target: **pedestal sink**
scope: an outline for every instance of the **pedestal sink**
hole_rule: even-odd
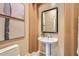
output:
[[[53,44],[57,42],[58,40],[58,38],[54,38],[44,37],[39,37],[38,40],[46,45],[45,52],[46,50],[46,56],[51,56],[51,44]]]

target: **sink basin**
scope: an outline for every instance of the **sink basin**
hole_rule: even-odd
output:
[[[53,38],[43,37],[39,37],[38,39],[40,42],[52,44],[57,42],[59,40],[57,38]]]

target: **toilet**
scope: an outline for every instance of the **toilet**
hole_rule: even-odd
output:
[[[79,33],[78,35],[78,40],[77,51],[78,57],[79,55]]]
[[[77,49],[77,53],[79,57],[79,30],[78,33],[78,40]]]
[[[78,38],[77,53],[79,57],[79,38]],[[79,36],[78,36],[79,37]]]
[[[78,18],[78,40],[77,49],[77,53],[79,56],[79,16]]]
[[[79,57],[79,50],[77,48],[77,53]]]

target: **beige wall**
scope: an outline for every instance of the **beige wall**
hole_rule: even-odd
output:
[[[25,37],[23,38],[10,40],[5,41],[1,41],[0,44],[0,49],[11,45],[18,44],[20,48],[20,54],[22,55],[26,55],[24,54],[28,53],[28,37],[29,33],[28,35],[29,31],[28,24],[29,23],[28,20],[28,4],[25,4]]]
[[[45,35],[52,35],[52,37],[57,37],[58,38],[58,43],[54,46],[54,49],[51,50],[54,50],[54,54],[53,54],[53,52],[52,52],[52,55],[64,55],[64,4],[44,4],[39,7],[39,36],[41,36],[42,33],[41,33],[41,13],[43,10],[50,9],[50,8],[58,7],[58,34],[45,34]],[[42,46],[42,48],[45,46]],[[53,48],[53,46],[52,47]],[[44,44],[43,44],[44,45]],[[40,47],[39,48],[40,48]]]
[[[37,37],[38,39],[38,20],[37,16],[38,18],[37,13],[37,4],[31,4],[33,3],[29,4],[29,53],[31,53],[38,50],[38,42]]]
[[[65,21],[64,25],[65,23],[64,28],[65,28],[64,31],[64,55],[67,56],[77,56],[77,50],[78,36],[78,22],[79,8],[79,4],[72,3],[70,4],[69,2],[68,4],[64,4],[64,11],[65,9],[64,16],[65,14],[64,23]]]

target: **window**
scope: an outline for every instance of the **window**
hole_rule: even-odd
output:
[[[0,29],[1,27],[0,32],[0,41],[12,39],[17,38],[24,37],[24,5],[20,3],[0,3]]]

